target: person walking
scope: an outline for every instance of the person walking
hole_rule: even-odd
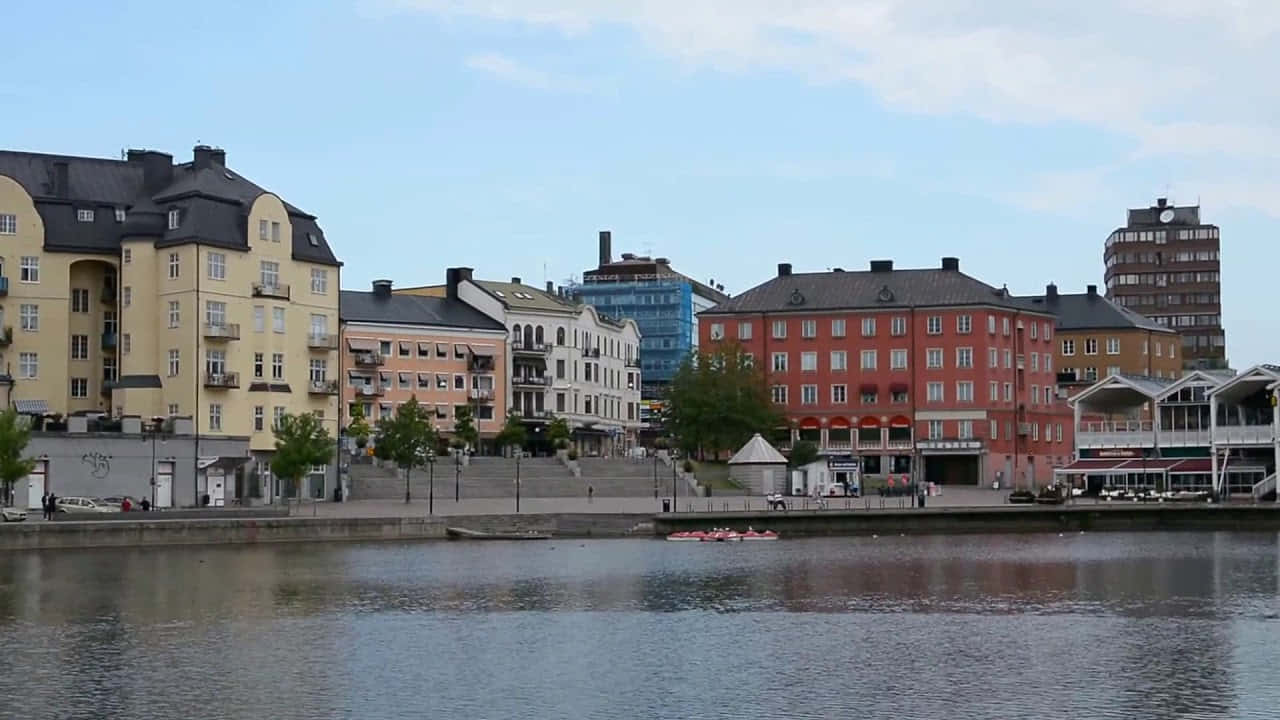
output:
[[[594,488],[591,484],[588,487],[588,503],[590,504],[593,502]]]
[[[42,515],[45,520],[49,519],[49,493],[45,492],[42,496]]]
[[[927,492],[927,485],[922,482],[917,484],[917,492],[918,508],[924,508],[926,504]]]
[[[141,501],[140,505],[142,512],[149,512],[151,509],[151,505],[150,500],[144,497]]]
[[[56,493],[50,492],[48,497],[47,518],[49,520],[53,520],[57,512],[57,499]]]

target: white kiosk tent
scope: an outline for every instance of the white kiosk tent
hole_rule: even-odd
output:
[[[728,462],[730,478],[753,494],[768,494],[782,492],[786,479],[787,459],[757,432]]]
[[[1255,501],[1275,492],[1277,460],[1277,429],[1276,388],[1280,386],[1280,365],[1262,364],[1252,367],[1223,382],[1209,393],[1210,411],[1213,422],[1212,437],[1212,474],[1215,491],[1227,494],[1252,494]]]

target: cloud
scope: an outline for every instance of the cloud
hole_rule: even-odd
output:
[[[590,89],[586,84],[576,78],[555,75],[530,67],[504,55],[496,53],[483,53],[470,56],[464,62],[468,68],[487,73],[515,85],[538,90],[569,92],[585,92]]]

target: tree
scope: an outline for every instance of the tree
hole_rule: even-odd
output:
[[[793,445],[790,455],[789,461],[791,466],[795,468],[802,467],[816,461],[819,457],[819,450],[815,443],[808,441],[798,441]]]
[[[453,432],[455,439],[461,440],[464,446],[476,447],[480,438],[474,422],[474,412],[469,405],[458,406],[455,411],[454,428]]]
[[[411,501],[410,476],[413,468],[426,466],[437,442],[436,432],[430,421],[427,409],[418,403],[415,396],[411,396],[410,400],[399,406],[393,416],[378,420],[375,453],[379,459],[392,462],[405,473],[405,503]]]
[[[13,487],[15,483],[29,475],[34,469],[36,463],[33,458],[23,456],[30,439],[30,428],[22,422],[15,408],[6,408],[0,415],[0,489],[3,493],[0,504],[8,504],[12,502]]]
[[[571,438],[571,431],[568,423],[566,419],[562,417],[554,417],[548,425],[547,432],[548,441],[557,449],[562,449],[568,446]]]
[[[708,351],[691,353],[682,363],[674,376],[667,393],[663,422],[677,446],[688,455],[698,453],[699,457],[737,449],[758,432],[767,434],[784,422],[768,394],[765,376],[738,344],[720,343]]]
[[[370,437],[372,433],[361,406],[358,404],[352,406],[350,420],[347,429],[347,435],[354,439],[358,448],[364,449],[367,445]]]
[[[300,496],[301,481],[312,467],[329,464],[335,449],[334,443],[322,422],[314,413],[303,413],[295,415],[284,414],[274,426],[275,452],[271,462],[272,473],[290,481],[290,493]]]
[[[509,412],[503,427],[496,438],[496,444],[500,447],[523,447],[527,441],[527,432],[519,414],[513,409]]]

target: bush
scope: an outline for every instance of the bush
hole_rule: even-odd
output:
[[[654,448],[657,450],[664,450],[669,448],[670,444],[666,437],[658,437],[654,442]]]
[[[576,461],[578,458],[578,453],[576,448],[570,448],[567,454],[567,458],[572,461]]]
[[[569,448],[569,440],[562,438],[555,441],[555,448],[562,450]]]
[[[695,467],[692,461],[688,459],[686,459],[683,464],[683,468],[684,472],[693,474]]]

